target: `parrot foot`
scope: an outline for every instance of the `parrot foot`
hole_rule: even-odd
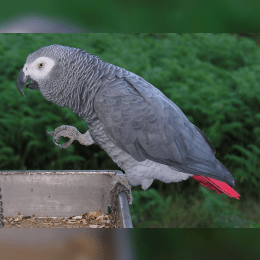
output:
[[[133,200],[132,194],[131,191],[131,186],[128,181],[125,174],[121,173],[122,172],[117,172],[117,173],[114,178],[111,184],[110,189],[110,196],[108,204],[111,207],[114,203],[115,193],[117,193],[117,185],[120,184],[121,184],[126,191],[128,199],[129,205],[131,205]]]
[[[53,136],[53,140],[54,144],[58,146],[61,149],[66,149],[71,145],[74,140],[78,140],[82,145],[84,145],[88,146],[94,143],[94,142],[88,130],[85,134],[81,134],[75,127],[67,125],[63,125],[55,129],[55,131],[51,132],[49,132],[47,130],[47,134]],[[60,136],[69,138],[70,140],[62,145],[59,144],[59,138],[62,137]]]

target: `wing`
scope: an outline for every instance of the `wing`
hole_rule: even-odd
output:
[[[123,69],[115,73],[112,81],[98,92],[94,102],[95,110],[106,132],[113,142],[117,146],[132,156],[138,161],[143,161],[147,159],[160,163],[168,165],[176,170],[192,174],[196,174],[203,175],[221,180],[233,184],[234,180],[229,172],[215,157],[215,150],[205,134],[191,123],[180,109],[160,91],[140,77]]]

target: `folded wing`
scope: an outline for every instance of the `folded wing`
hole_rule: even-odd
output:
[[[167,165],[175,170],[196,175],[202,175],[223,181],[234,186],[234,179],[230,173],[215,157],[215,150],[209,140],[203,132],[191,123],[180,109],[160,91],[140,77],[123,69],[121,69],[116,72],[110,83],[102,87],[95,97],[94,106],[98,116],[103,125],[106,132],[110,137],[114,144],[132,156],[138,161],[143,161],[147,159],[163,164]]]

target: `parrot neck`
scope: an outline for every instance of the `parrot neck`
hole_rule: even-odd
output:
[[[93,84],[90,86],[84,83],[84,87],[80,90],[79,89],[74,91],[70,94],[70,98],[67,99],[65,106],[67,107],[75,113],[85,121],[86,121],[88,125],[92,123],[97,117],[94,107],[94,99],[96,94],[99,89],[100,85],[97,81],[94,87]]]
[[[94,108],[94,100],[95,96],[101,85],[101,80],[100,78],[103,74],[100,69],[103,63],[99,58],[91,54],[89,54],[83,51],[79,51],[77,54],[77,69],[73,70],[66,75],[66,82],[69,82],[68,86],[63,91],[61,103],[82,118],[89,124],[97,117]],[[78,78],[77,82],[70,83],[70,78]],[[89,65],[85,66],[81,65],[85,63]],[[72,83],[74,85],[72,89],[71,87]],[[66,93],[66,97],[64,97],[64,93]]]

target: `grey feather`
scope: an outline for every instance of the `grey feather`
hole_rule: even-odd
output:
[[[125,171],[131,185],[140,185],[144,188],[148,188],[154,178],[165,182],[180,181],[196,174],[211,177],[226,182],[234,187],[234,179],[230,173],[215,157],[216,151],[207,136],[198,128],[192,124],[176,104],[169,99],[159,90],[139,76],[120,67],[104,62],[97,57],[82,50],[58,45],[52,45],[40,49],[27,57],[26,66],[33,63],[36,59],[42,56],[51,58],[55,61],[55,65],[48,75],[38,83],[40,91],[46,99],[55,103],[60,106],[66,106],[83,118],[87,123],[93,140],[102,147],[119,166]]]

